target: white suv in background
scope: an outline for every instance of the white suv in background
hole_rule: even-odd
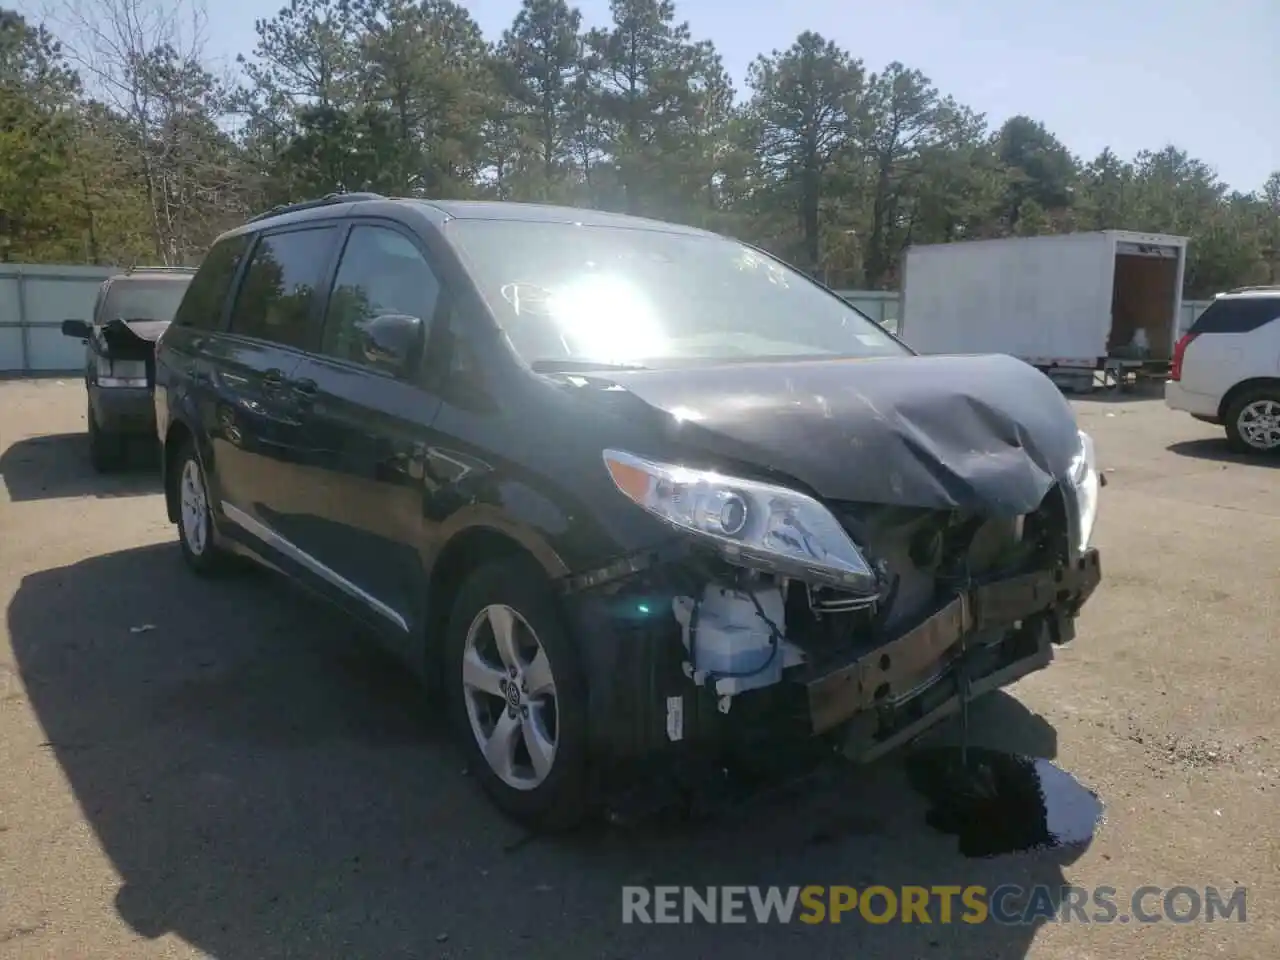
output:
[[[1170,408],[1188,413],[1200,420],[1225,426],[1229,446],[1238,451],[1280,453],[1280,286],[1246,288],[1219,295],[1176,344],[1164,398]]]

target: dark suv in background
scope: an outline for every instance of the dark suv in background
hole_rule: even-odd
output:
[[[122,464],[130,439],[139,438],[151,443],[156,431],[153,396],[155,343],[171,320],[195,271],[191,268],[138,268],[105,280],[100,287],[91,321],[71,319],[62,321],[62,334],[85,341],[85,376],[89,449],[93,467],[103,473]]]
[[[218,239],[158,346],[156,403],[168,511],[187,563],[200,574],[216,571],[231,553],[250,555],[302,582],[367,623],[446,699],[471,766],[499,807],[532,826],[565,827],[609,791],[718,768],[721,760],[818,743],[866,760],[908,741],[973,698],[1047,665],[1100,576],[1091,540],[1100,483],[1091,442],[1050,380],[1009,356],[920,357],[840,298],[758,249],[699,230],[618,215],[535,205],[397,200],[362,194],[332,197],[271,212]]]

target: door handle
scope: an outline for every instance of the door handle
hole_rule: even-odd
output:
[[[265,390],[277,390],[283,386],[286,381],[282,370],[275,368],[271,368],[264,372],[262,379],[262,385]]]
[[[292,382],[292,387],[295,392],[305,397],[311,397],[315,395],[318,390],[318,385],[313,379],[307,378],[303,378]]]

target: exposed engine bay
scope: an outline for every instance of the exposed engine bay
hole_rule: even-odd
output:
[[[708,582],[699,597],[681,596],[673,599],[673,610],[690,656],[688,674],[698,686],[711,686],[722,698],[779,682],[784,669],[803,664],[824,664],[860,646],[875,647],[877,639],[932,610],[940,591],[997,571],[1020,570],[1045,545],[1037,539],[1034,525],[1027,539],[1024,518],[993,520],[970,515],[906,508],[874,507],[847,511],[855,537],[876,560],[881,592],[872,598],[794,579],[767,575],[739,577],[732,583]]]
[[[762,743],[782,744],[823,739],[852,759],[872,759],[963,707],[971,698],[1049,664],[1053,644],[1070,640],[1074,615],[1098,581],[1097,553],[1091,550],[1072,558],[1066,494],[1055,486],[1034,513],[1011,518],[985,517],[970,512],[855,504],[832,504],[832,511],[868,557],[875,572],[876,590],[872,595],[735,565],[697,548],[678,558],[656,558],[605,574],[605,583],[580,582],[572,603],[585,629],[608,629],[600,618],[623,623],[630,636],[594,651],[613,650],[621,662],[592,664],[592,698],[612,701],[597,712],[608,754],[621,760],[713,748],[753,752]]]

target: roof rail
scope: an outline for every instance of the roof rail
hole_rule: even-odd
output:
[[[251,223],[279,215],[340,203],[364,201],[385,200],[385,196],[370,192],[355,192],[351,193],[332,193],[320,198],[289,204],[278,205],[250,218],[247,222]]]
[[[1238,293],[1266,291],[1280,293],[1280,285],[1250,285],[1232,289],[1228,292],[1233,294]]]
[[[194,267],[182,266],[143,266],[131,265],[124,270],[125,275],[131,275],[137,273],[193,273],[197,269]]]

